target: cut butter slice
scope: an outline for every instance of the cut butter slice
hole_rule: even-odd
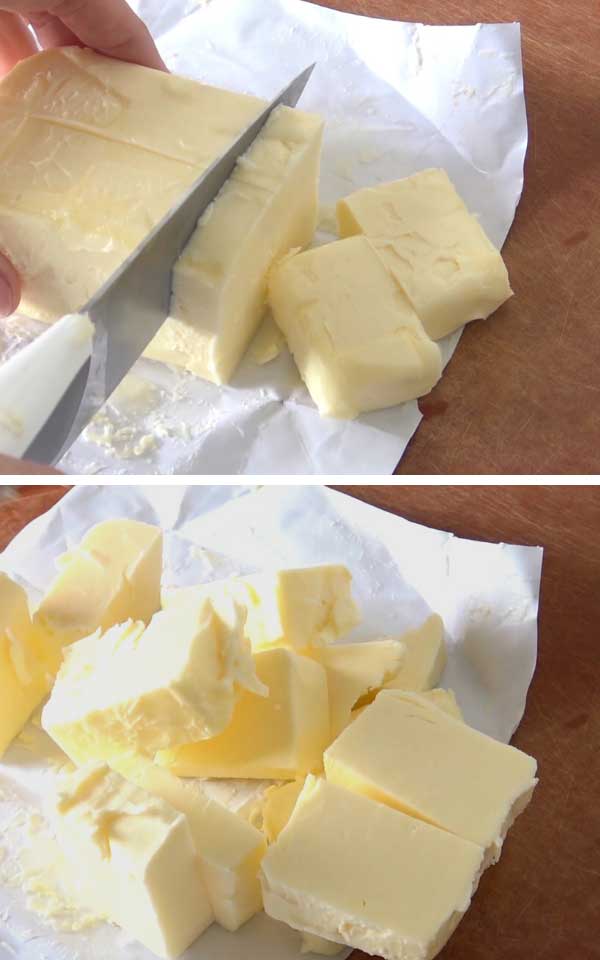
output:
[[[59,781],[52,820],[82,904],[117,924],[159,957],[176,958],[209,926],[213,919],[189,825],[185,817],[166,802],[129,783],[105,765],[93,765]]]
[[[139,756],[121,756],[111,759],[110,766],[128,780],[150,793],[163,799],[187,818],[200,862],[209,901],[217,921],[227,930],[235,931],[262,908],[262,897],[258,874],[259,865],[266,850],[266,842],[263,834],[240,815],[229,810],[203,793],[200,784],[183,781],[166,770]]]
[[[427,690],[423,691],[420,696],[457,720],[464,721],[463,715],[453,690],[438,688]],[[395,691],[392,690],[387,692],[394,696]]]
[[[303,774],[322,769],[322,754],[329,740],[329,713],[326,675],[321,665],[282,647],[257,653],[253,657],[258,678],[269,690],[268,697],[261,697],[249,691],[242,692],[229,725],[221,734],[210,739],[160,751],[156,761],[182,777],[245,778],[256,779],[294,779]]]
[[[262,826],[263,831],[269,843],[274,843],[287,824],[293,812],[296,803],[304,787],[305,777],[300,779],[283,784],[277,784],[268,788],[264,796],[262,814],[263,821]]]
[[[444,637],[444,628],[443,621],[437,614],[433,614],[419,627],[405,632],[398,639],[404,646],[404,656],[398,670],[384,685],[384,689],[396,689],[412,691],[419,691],[431,689],[437,685],[446,665],[447,655]],[[363,705],[374,698],[372,693],[362,697],[359,705]]]
[[[294,248],[306,247],[313,239],[318,214],[317,192],[323,121],[318,117],[280,106],[272,114],[250,149],[238,162],[233,173],[212,205],[208,208],[174,269],[171,314],[145,352],[147,356],[183,367],[200,376],[219,384],[229,382],[263,317],[266,305],[267,275],[273,263]]]
[[[478,844],[485,850],[486,863],[498,860],[506,833],[516,818],[528,804],[536,784],[536,760],[515,748],[497,741],[473,729],[417,694],[383,691],[324,753],[324,766],[328,780]]]
[[[439,952],[468,908],[483,866],[483,849],[477,845],[328,782],[310,776],[289,823],[263,859],[261,873],[265,911],[272,917],[309,934],[338,942],[390,960],[430,960]]]
[[[61,556],[57,562],[59,570],[34,614],[34,622],[54,636],[64,646],[91,634],[99,628],[104,630],[129,619],[149,622],[153,614],[160,609],[160,582],[162,571],[162,532],[158,527],[137,521],[121,519],[102,522],[93,527],[78,545]]]
[[[68,648],[49,701],[42,714],[42,726],[76,764],[109,759],[116,754],[129,751],[152,754],[157,750],[217,735],[228,725],[242,686],[251,689],[259,701],[267,689],[257,680],[249,649],[243,634],[243,612],[232,604],[227,616],[206,601],[197,609],[182,608],[157,613],[146,629],[143,623],[130,621],[112,628],[104,634],[99,631]]]
[[[275,320],[285,335],[304,382],[322,415],[350,419],[361,413],[392,406],[427,394],[439,379],[442,371],[440,350],[426,333],[410,302],[370,240],[362,235],[320,247],[285,259],[273,269],[270,279],[269,299]]]
[[[444,169],[430,169],[405,179],[360,190],[338,203],[337,212],[340,237],[348,237],[361,234],[372,238],[381,255],[409,298],[430,337],[437,340],[473,320],[487,317],[512,295],[507,271],[501,255],[488,238],[477,219],[470,214]]]

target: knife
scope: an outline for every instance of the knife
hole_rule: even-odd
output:
[[[238,138],[224,155],[199,177],[184,196],[157,225],[82,309],[94,326],[91,355],[69,381],[59,401],[44,417],[33,439],[23,451],[5,450],[39,463],[54,464],[64,455],[141,355],[169,314],[173,268],[196,227],[197,222],[231,175],[239,157],[249,149],[275,108],[281,105],[292,107],[296,105],[314,69],[314,63],[284,89]],[[30,346],[38,345],[38,356],[46,333]],[[24,389],[35,390],[35,383],[23,384]],[[14,359],[26,360],[22,350]],[[63,319],[72,324],[73,316]]]

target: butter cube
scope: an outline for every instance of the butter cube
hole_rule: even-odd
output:
[[[313,656],[323,665],[327,673],[331,728],[331,740],[335,739],[349,722],[352,709],[360,698],[368,692],[373,693],[379,691],[390,677],[397,673],[403,660],[405,649],[401,641],[389,639],[379,641],[339,644],[317,649]]]
[[[371,241],[363,235],[316,248],[284,260],[273,269],[270,280],[269,297],[275,320],[285,335],[306,386],[322,415],[350,419],[361,413],[395,405],[428,393],[442,375],[441,356],[438,346],[430,340],[412,306]]]
[[[420,696],[440,709],[456,719],[464,722],[464,718],[456,697],[453,691],[439,688],[421,692]],[[394,690],[386,692],[393,695]]]
[[[253,657],[258,678],[269,690],[268,697],[261,697],[250,691],[243,692],[235,707],[230,724],[221,734],[210,739],[160,751],[156,761],[182,777],[248,778],[253,779],[293,779],[308,772],[322,769],[322,754],[329,741],[329,715],[326,673],[318,663],[283,648],[258,652]]]
[[[139,756],[120,756],[110,760],[110,765],[124,777],[153,795],[160,797],[187,818],[199,859],[209,901],[217,921],[227,930],[235,931],[262,908],[262,896],[258,875],[259,865],[267,849],[264,835],[242,817],[206,796],[199,785],[183,781],[166,770]]]
[[[268,788],[264,797],[262,829],[269,843],[274,843],[287,824],[292,814],[299,796],[304,788],[305,777],[282,784],[276,784]]]
[[[389,960],[431,960],[444,945],[469,906],[483,866],[483,850],[475,844],[323,780],[309,777],[290,821],[275,844],[269,847],[260,871],[266,913],[301,931],[350,946]]]
[[[248,152],[240,158],[229,180],[199,222],[196,230],[175,267],[170,315],[146,351],[147,356],[183,367],[217,384],[229,382],[265,313],[268,272],[274,262],[294,248],[307,246],[313,240],[318,214],[317,192],[323,121],[318,117],[280,106],[271,116]]]
[[[207,601],[195,609],[186,607],[157,613],[147,629],[143,623],[129,621],[112,628],[105,634],[98,632],[68,648],[50,698],[42,713],[42,726],[76,763],[109,759],[117,753],[130,751],[151,754],[160,749],[217,735],[229,724],[241,687],[247,687],[259,700],[267,691],[257,679],[250,653],[243,635],[243,613],[232,604],[227,618]]]
[[[445,171],[432,168],[405,179],[361,190],[339,202],[337,210],[340,237],[365,235],[373,239],[376,247],[409,299],[430,337],[437,340],[473,320],[487,317],[512,296],[508,274],[501,255],[490,241],[476,218],[470,214]]]
[[[13,739],[21,730],[31,714],[42,701],[51,688],[54,675],[60,662],[60,651],[55,643],[37,626],[31,622],[25,591],[5,574],[0,574],[0,759]]]
[[[197,602],[202,596],[218,604],[222,597],[231,597],[247,611],[245,631],[253,650],[281,646],[300,651],[330,643],[351,630],[361,619],[351,592],[351,573],[342,565],[331,564],[268,572],[177,589],[163,593],[163,607]]]
[[[129,619],[149,622],[153,614],[160,609],[160,582],[162,570],[162,533],[158,527],[136,521],[122,519],[99,523],[88,532],[79,545],[58,559],[59,571],[43,598],[34,616],[34,622],[65,645],[88,636],[99,628],[103,631]]]
[[[176,958],[211,924],[213,915],[206,893],[189,825],[185,817],[164,801],[134,786],[104,765],[86,767],[60,783],[55,803],[54,824],[57,836],[74,876],[81,902],[120,926],[159,957]]]
[[[383,691],[325,752],[324,763],[327,779],[480,845],[484,849],[487,863],[498,860],[507,831],[529,802],[536,784],[536,761],[525,753],[482,734],[451,716],[415,693],[388,693]]]
[[[385,689],[396,689],[414,691],[429,690],[437,685],[445,668],[447,660],[443,621],[437,614],[433,614],[418,628],[405,632],[400,638],[405,650],[405,656],[399,669],[385,685]]]

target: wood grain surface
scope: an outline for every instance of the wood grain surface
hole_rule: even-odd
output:
[[[364,487],[337,488],[412,520],[474,538],[544,546],[538,665],[529,695],[526,714],[513,743],[538,758],[540,783],[530,807],[519,819],[507,840],[500,864],[485,873],[473,905],[440,957],[452,960],[600,960],[600,550],[600,492],[597,488],[515,487]],[[57,501],[66,489],[23,487],[20,497],[0,504],[0,550],[4,547],[23,525]]]
[[[600,271],[597,266],[600,252],[600,3],[588,0],[450,0],[341,0],[321,3],[340,10],[388,18],[442,24],[521,20],[530,138],[523,200],[504,252],[516,297],[488,321],[470,324],[439,386],[420,403],[424,418],[397,471],[402,474],[541,474],[600,473]]]

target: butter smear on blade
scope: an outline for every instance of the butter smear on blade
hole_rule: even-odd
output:
[[[271,916],[309,934],[341,943],[390,960],[431,960],[444,945],[469,906],[484,864],[482,847],[321,779],[309,776],[289,822],[274,845],[270,846],[262,863],[261,874],[265,911]]]
[[[536,784],[536,761],[526,754],[473,729],[417,694],[383,691],[324,753],[326,778],[331,781],[480,845],[486,853],[486,864],[499,858],[506,833],[516,818],[528,804]]]
[[[60,782],[56,798],[53,822],[59,842],[77,879],[77,887],[82,903],[105,915],[159,956],[167,958],[177,957],[209,926],[213,919],[189,825],[185,817],[164,801],[131,784],[104,765],[95,765],[81,770]]]
[[[268,697],[261,697],[250,691],[244,691],[236,705],[230,723],[220,735],[195,743],[190,743],[157,753],[157,761],[179,776],[188,777],[247,778],[262,779],[293,779],[305,773],[322,769],[322,754],[329,741],[329,715],[326,673],[323,668],[311,659],[282,648],[257,652],[253,657],[258,678],[269,690]]]
[[[294,248],[307,246],[312,240],[317,223],[319,166],[323,121],[318,117],[280,106],[272,114],[248,152],[239,159],[232,175],[199,222],[196,230],[175,267],[170,315],[146,351],[147,356],[183,367],[200,376],[219,384],[229,382],[263,317],[266,308],[267,274],[273,263]]]
[[[402,180],[362,189],[338,203],[337,212],[340,237],[364,235],[371,239],[411,302],[430,337],[437,340],[473,320],[487,317],[512,295],[507,271],[500,253],[490,241],[476,218],[470,214],[445,171],[432,168]]]
[[[148,622],[154,613],[160,609],[160,584],[162,569],[162,532],[158,527],[137,521],[123,519],[105,521],[94,526],[79,544],[58,559],[59,572],[49,587],[34,615],[34,622],[56,637],[59,643],[66,645],[89,635],[99,628],[103,630],[130,619]]]
[[[42,714],[42,726],[76,763],[109,758],[119,752],[132,751],[151,754],[158,750],[218,734],[228,725],[242,686],[253,691],[252,695],[261,700],[267,691],[256,675],[247,643],[243,635],[243,612],[232,603],[227,618],[207,601],[196,609],[184,608],[160,612],[154,616],[148,628],[142,623],[130,621],[83,639],[68,649],[50,698]]]

